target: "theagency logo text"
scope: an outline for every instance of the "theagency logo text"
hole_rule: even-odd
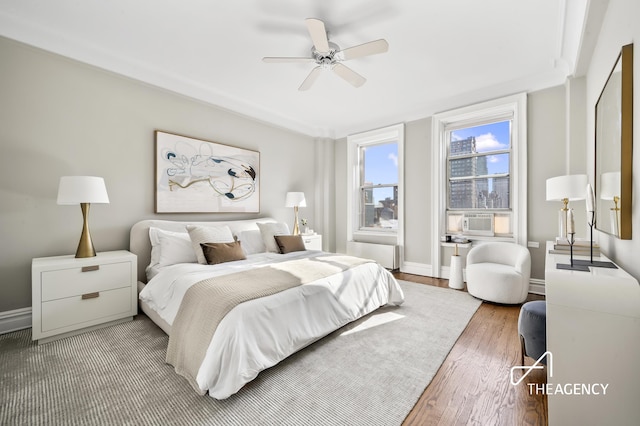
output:
[[[532,383],[527,383],[530,395],[606,395],[609,384],[601,383],[570,383],[558,384],[548,383],[544,384]],[[515,386],[521,383],[532,371],[545,368],[541,361],[546,357],[546,365],[549,379],[553,377],[553,356],[551,352],[547,351],[541,356],[530,366],[515,366],[510,369],[510,383]],[[520,378],[516,380],[514,372],[518,370],[524,370]]]

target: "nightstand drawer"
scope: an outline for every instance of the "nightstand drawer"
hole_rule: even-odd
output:
[[[131,283],[131,262],[120,262],[122,263],[99,264],[73,268],[45,271],[41,272],[41,301],[48,301],[95,292],[115,289],[125,287],[130,287]]]
[[[121,317],[125,314],[131,314],[131,288],[128,286],[123,288],[93,293],[86,293],[88,298],[83,299],[81,295],[60,299],[50,301],[42,303],[42,313],[41,324],[43,333],[53,330],[71,326],[77,327],[82,324],[91,325],[104,319],[117,316]]]
[[[306,249],[309,250],[322,250],[322,236],[318,234],[315,234],[311,235],[302,235],[302,238]]]

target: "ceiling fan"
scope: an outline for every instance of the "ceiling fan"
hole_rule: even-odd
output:
[[[298,62],[314,62],[318,65],[314,67],[297,90],[304,91],[310,88],[323,70],[331,70],[346,81],[355,87],[360,87],[366,82],[365,78],[341,62],[366,56],[387,52],[388,44],[386,40],[381,39],[344,49],[340,49],[338,45],[328,40],[327,32],[323,21],[315,18],[309,18],[305,20],[313,45],[311,49],[311,57],[264,57],[263,61],[269,63]]]

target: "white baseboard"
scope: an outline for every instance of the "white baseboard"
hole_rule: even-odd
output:
[[[405,273],[423,276],[432,276],[432,272],[433,270],[431,265],[414,262],[410,262],[404,261],[401,266],[400,271]]]
[[[32,311],[31,307],[8,311],[0,312],[0,334],[3,334],[31,327],[32,325]]]
[[[433,269],[431,265],[414,262],[405,262],[401,265],[400,271],[405,273],[429,277],[433,276]],[[542,279],[530,279],[529,293],[541,295],[545,295],[545,281]],[[441,278],[448,279],[450,275],[450,268],[447,266],[441,266]]]
[[[529,293],[541,295],[545,295],[545,281],[541,279],[530,279],[530,282]]]

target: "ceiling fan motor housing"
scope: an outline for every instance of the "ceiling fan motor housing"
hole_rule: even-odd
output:
[[[329,48],[330,48],[328,52],[321,52],[317,50],[315,46],[312,47],[311,51],[316,63],[324,69],[331,69],[332,65],[339,59],[336,54],[341,50],[338,45],[332,42],[328,42]]]

